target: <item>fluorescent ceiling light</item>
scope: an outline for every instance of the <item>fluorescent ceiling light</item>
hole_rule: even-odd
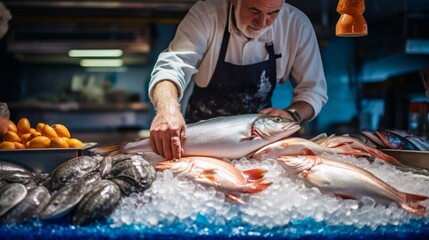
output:
[[[126,72],[128,70],[126,66],[125,68],[124,66],[122,67],[109,67],[111,68],[105,67],[89,67],[85,68],[85,71],[88,72]]]
[[[80,62],[80,66],[85,67],[119,67],[123,66],[123,60],[121,59],[82,59]]]
[[[70,57],[119,57],[123,55],[123,51],[120,49],[72,49],[74,50],[69,50],[68,55]]]

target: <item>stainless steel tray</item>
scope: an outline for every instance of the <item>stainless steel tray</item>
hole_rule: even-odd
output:
[[[28,169],[37,173],[48,173],[52,171],[57,166],[65,161],[85,154],[87,150],[93,147],[98,143],[85,143],[83,147],[77,148],[41,148],[27,149],[5,150],[0,150],[0,161],[12,162]]]
[[[383,152],[390,155],[394,157],[402,163],[406,165],[423,168],[429,169],[429,151],[418,151],[408,150],[386,149],[382,149]]]

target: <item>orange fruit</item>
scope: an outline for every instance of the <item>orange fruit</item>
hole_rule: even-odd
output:
[[[41,136],[43,135],[39,132],[31,132],[29,137],[28,140],[29,141],[36,137]]]
[[[44,136],[49,137],[47,138],[52,139],[58,137],[57,133],[56,132],[52,127],[47,124],[45,124],[41,132],[41,135]]]
[[[3,139],[4,141],[15,142],[20,142],[21,140],[21,139],[17,133],[12,131],[7,131],[4,136]]]
[[[38,131],[34,128],[30,128],[29,132],[32,133],[32,132],[36,132]]]
[[[13,142],[5,141],[3,142],[1,142],[0,145],[0,149],[6,150],[10,150],[15,149],[15,144]]]
[[[68,148],[68,146],[66,138],[58,137],[51,139],[51,142],[49,147],[52,148]]]
[[[32,133],[28,133],[21,135],[21,143],[25,145],[25,143],[29,141],[30,139],[31,141],[30,137]]]
[[[38,136],[29,141],[28,146],[28,148],[45,148],[49,147],[51,141],[48,137],[44,136]]]
[[[36,129],[38,132],[42,132],[43,126],[44,128],[45,123],[39,123],[36,125]]]
[[[18,134],[21,135],[29,132],[31,127],[29,120],[26,118],[21,118],[18,122],[17,126]]]
[[[8,131],[11,131],[17,133],[18,131],[16,124],[12,121],[10,120],[8,120]]]
[[[24,144],[18,142],[14,142],[15,148],[16,149],[24,149],[25,148]]]
[[[69,130],[62,124],[53,124],[52,127],[55,131],[59,137],[63,137],[70,138],[71,135],[70,134]]]
[[[67,139],[67,143],[69,148],[78,148],[83,146],[84,145],[83,142],[82,142],[79,140],[75,138],[69,138],[71,139]]]
[[[41,136],[41,133],[39,132],[31,132],[21,135],[21,143],[25,145],[26,143],[30,141],[34,138],[38,136]]]

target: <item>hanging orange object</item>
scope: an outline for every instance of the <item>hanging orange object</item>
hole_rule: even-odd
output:
[[[364,36],[368,35],[368,27],[365,18],[363,17],[363,13],[365,10],[365,5],[364,0],[339,0],[337,7],[337,12],[341,14],[341,15],[336,25],[336,36],[345,37],[355,37]]]

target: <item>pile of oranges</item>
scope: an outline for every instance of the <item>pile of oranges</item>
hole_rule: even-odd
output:
[[[2,143],[0,140],[0,149],[9,149],[7,150],[16,149],[39,148],[76,148],[84,146],[83,142],[76,138],[72,138],[67,127],[62,124],[55,124],[51,125],[43,123],[39,123],[32,129],[30,122],[27,118],[21,118],[16,124],[9,119],[7,132],[3,136]]]

